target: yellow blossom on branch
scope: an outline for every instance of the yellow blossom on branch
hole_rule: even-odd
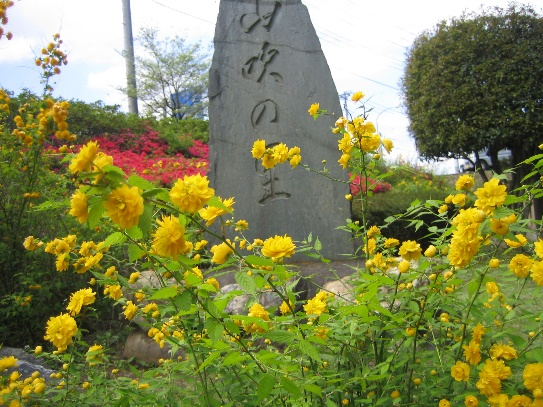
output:
[[[82,289],[72,294],[68,305],[66,308],[70,313],[70,315],[74,316],[79,314],[83,306],[93,304],[96,298],[96,293],[90,288],[86,289]]]
[[[126,185],[122,185],[122,186],[112,191],[108,196],[104,206],[108,215],[114,223],[118,224],[121,228],[128,229],[138,224],[140,216],[143,214],[144,206],[144,202],[138,187],[129,187]]]
[[[65,351],[72,341],[73,336],[77,333],[78,330],[76,322],[74,318],[67,314],[60,314],[59,316],[50,318],[47,323],[46,334],[44,337],[45,340],[49,340],[53,345],[57,347],[59,352]]]
[[[267,257],[270,257],[275,263],[281,260],[285,257],[291,257],[295,252],[296,247],[292,240],[292,238],[285,234],[284,236],[279,236],[277,235],[271,238],[266,239],[263,244],[262,250],[262,254]]]
[[[186,176],[182,179],[177,180],[170,192],[170,197],[173,203],[182,211],[191,213],[195,213],[205,205],[214,196],[214,190],[209,187],[209,181],[207,177],[196,174],[197,175]]]
[[[187,246],[184,235],[185,233],[185,228],[180,222],[178,218],[172,215],[168,216],[163,215],[162,220],[156,220],[159,226],[153,236],[152,248],[154,252],[161,256],[172,258],[173,260],[177,260],[179,254],[185,253],[187,250]]]

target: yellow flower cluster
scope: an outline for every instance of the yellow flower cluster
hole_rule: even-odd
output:
[[[79,314],[83,306],[89,305],[95,302],[96,297],[96,293],[89,288],[79,290],[71,295],[69,303],[66,308],[70,313],[70,315],[75,316]]]
[[[41,50],[41,56],[35,59],[36,66],[43,68],[43,75],[45,86],[47,91],[51,92],[54,89],[48,84],[48,80],[53,76],[61,73],[60,66],[68,64],[67,56],[60,48],[63,42],[60,38],[60,34],[56,33],[53,37],[53,41]]]
[[[159,255],[177,260],[178,256],[191,250],[193,245],[185,241],[185,227],[180,223],[179,218],[172,215],[168,216],[163,215],[162,220],[156,220],[159,226],[153,236],[152,248],[155,253]]]
[[[13,6],[15,3],[11,0],[1,0],[0,3],[0,39],[2,39],[5,33],[5,37],[9,40],[12,40],[13,34],[10,32],[5,32],[3,27],[1,26],[8,24],[7,9]]]
[[[293,242],[291,237],[285,234],[284,236],[275,236],[267,239],[263,242],[262,253],[265,256],[271,258],[274,262],[278,262],[282,261],[285,257],[290,258],[295,252],[296,245]]]
[[[234,203],[234,198],[223,199],[219,198],[219,200],[224,207],[215,206],[207,205],[207,207],[201,209],[197,212],[206,222],[206,226],[209,226],[214,223],[217,218],[232,212]]]
[[[26,404],[22,404],[18,401],[20,400],[24,403],[30,400],[29,397],[34,394],[42,394],[46,387],[45,380],[38,371],[33,372],[30,376],[24,379],[18,370],[13,370],[0,384],[0,404],[4,405],[8,405],[6,400],[12,399],[9,403],[9,407],[21,407]],[[5,369],[15,367],[18,360],[12,356],[0,358],[0,372]]]
[[[289,161],[292,168],[297,167],[301,162],[301,151],[299,147],[293,147],[289,149],[285,144],[281,143],[270,146],[267,146],[265,140],[259,139],[255,141],[251,150],[252,157],[258,160],[262,159],[262,164],[266,169],[270,169],[279,164]]]
[[[265,309],[264,309],[262,305],[258,303],[254,303],[249,309],[248,316],[262,319],[264,321],[269,321],[269,312]],[[255,332],[263,332],[266,330],[258,324],[253,322],[250,322],[246,324],[245,323],[244,328],[247,334],[251,334]]]
[[[170,197],[172,201],[181,211],[193,214],[200,210],[214,196],[214,190],[209,187],[209,180],[205,177],[197,174],[190,176],[186,176],[182,179],[177,180],[170,192]]]
[[[46,334],[43,339],[49,340],[52,344],[58,348],[58,352],[64,352],[71,343],[73,338],[78,331],[77,325],[75,319],[68,314],[63,313],[56,317],[51,317],[47,322]]]

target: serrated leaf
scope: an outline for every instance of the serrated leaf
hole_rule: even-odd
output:
[[[229,213],[233,211],[231,210],[233,209],[229,208],[222,203],[218,197],[214,196],[207,202],[208,207],[209,206],[219,208]]]
[[[230,365],[237,364],[249,358],[249,355],[245,354],[242,354],[238,351],[236,351],[231,353],[226,356],[222,363],[223,366],[227,366]]]
[[[87,221],[90,229],[94,229],[99,223],[105,211],[105,208],[103,207],[103,203],[100,199],[98,201],[90,206]]]
[[[147,180],[137,175],[132,175],[128,177],[128,182],[131,186],[140,188],[141,190],[146,191],[151,190],[157,188],[154,184]]]
[[[159,299],[166,299],[175,297],[178,293],[177,288],[175,287],[164,287],[153,293],[153,295],[148,298],[152,300]]]
[[[280,343],[289,344],[293,342],[296,336],[293,332],[287,331],[278,330],[276,331],[269,331],[262,335],[265,338],[269,339],[274,342]]]
[[[133,262],[139,259],[145,252],[138,245],[134,244],[130,244],[128,247],[128,251],[129,261]]]
[[[249,255],[245,257],[245,261],[249,264],[253,266],[274,266],[275,263],[270,259],[264,258],[254,255]]]
[[[248,293],[253,294],[255,293],[256,288],[256,284],[253,278],[250,276],[245,272],[239,272],[235,274],[235,279],[242,289]]]
[[[209,337],[212,341],[214,343],[216,342],[222,337],[224,329],[221,323],[213,319],[207,319],[204,325],[207,330],[207,333]]]
[[[110,247],[124,243],[126,240],[126,236],[121,232],[115,232],[111,234],[99,245],[99,247],[97,248],[101,249],[105,247]]]
[[[192,297],[191,293],[187,290],[186,290],[182,292],[175,298],[174,302],[178,308],[182,311],[189,311],[191,307],[192,303]]]
[[[220,357],[221,353],[220,351],[212,352],[200,366],[197,371],[200,371],[206,367],[210,365],[217,359]]]
[[[314,246],[313,246],[316,251],[321,251],[322,249],[322,244],[319,239],[318,236],[315,240]]]
[[[320,397],[322,397],[322,391],[320,387],[314,384],[308,383],[303,386],[304,389],[313,393],[319,396]]]
[[[144,236],[147,236],[152,225],[154,220],[153,215],[154,211],[153,206],[149,205],[144,205],[144,210],[142,215],[140,216],[138,224],[139,229],[141,230]]]
[[[275,379],[274,375],[268,373],[264,374],[258,383],[257,390],[257,402],[260,402],[266,398],[270,394],[273,389],[275,383]]]
[[[141,230],[138,226],[134,226],[127,230],[126,231],[127,235],[132,239],[134,240],[138,240],[142,238],[143,238],[143,234]]]
[[[145,190],[141,195],[145,198],[150,198],[156,196],[164,196],[162,195],[164,192],[168,193],[168,190],[164,188],[150,188],[152,189]]]
[[[319,354],[317,350],[309,341],[305,340],[300,340],[299,343],[299,347],[301,352],[313,359],[317,361],[321,361],[320,355]]]
[[[301,392],[299,388],[295,385],[296,384],[286,377],[282,376],[280,376],[280,382],[283,388],[290,394],[296,398],[300,397],[301,396]]]

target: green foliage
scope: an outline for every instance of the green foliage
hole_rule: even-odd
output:
[[[543,18],[530,7],[512,3],[507,9],[494,8],[477,14],[470,14],[439,23],[434,29],[421,34],[410,49],[403,81],[403,91],[410,122],[410,132],[416,141],[418,151],[424,157],[430,158],[466,156],[470,153],[489,148],[490,153],[496,157],[499,150],[509,148],[513,154],[513,166],[530,156],[540,142],[540,135],[543,129],[543,101],[540,90],[543,86],[543,55],[540,51],[543,47]]]
[[[209,64],[209,57],[203,52],[200,42],[190,45],[186,44],[184,39],[177,36],[160,41],[157,29],[143,28],[137,39],[142,48],[141,54],[137,49],[136,63],[137,97],[145,106],[147,114],[164,118],[173,117],[180,119],[188,117],[204,117],[207,105],[206,101]],[[193,98],[193,103],[183,104],[177,103],[175,95],[186,95]]]
[[[159,133],[160,137],[168,143],[170,153],[182,152],[186,152],[190,146],[192,146],[193,140],[200,140],[203,142],[207,143],[209,139],[209,122],[199,119],[190,117],[185,119],[180,120],[173,118],[165,118],[158,121],[155,128]]]
[[[70,103],[70,112],[68,122],[70,131],[77,135],[79,143],[84,143],[94,137],[105,135],[118,134],[128,129],[135,134],[140,134],[144,132],[146,127],[155,123],[153,119],[139,117],[121,112],[119,105],[105,105],[101,100],[90,104],[73,99]]]

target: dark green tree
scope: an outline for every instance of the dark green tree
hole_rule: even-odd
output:
[[[402,82],[404,101],[410,121],[409,131],[421,156],[428,159],[466,157],[472,152],[488,149],[495,171],[500,170],[497,152],[505,148],[512,150],[513,166],[537,152],[537,146],[543,141],[543,18],[532,7],[512,3],[505,9],[496,7],[468,14],[439,23],[434,29],[426,31],[418,36],[407,54],[407,62]],[[513,181],[513,186],[518,186],[523,174],[520,170]]]
[[[142,28],[137,40],[141,48],[136,49],[136,64],[137,96],[143,103],[147,113],[161,117],[175,117],[180,119],[188,117],[201,117],[205,115],[207,104],[208,71],[210,66],[209,57],[203,50],[200,43],[189,45],[184,39],[177,36],[163,40],[159,39],[158,30],[151,28]]]

